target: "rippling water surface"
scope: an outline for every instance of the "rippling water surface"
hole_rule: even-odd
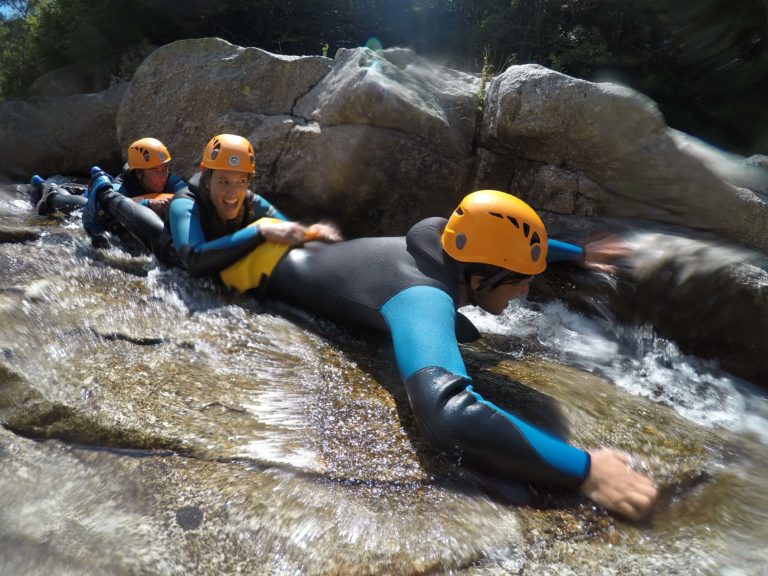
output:
[[[595,404],[594,413],[580,407],[581,423],[640,397],[671,408],[691,425],[678,430],[690,445],[704,445],[705,464],[670,487],[651,523],[637,527],[614,521],[575,496],[547,497],[523,495],[519,507],[489,495],[480,482],[424,445],[412,419],[387,340],[272,303],[261,305],[118,249],[98,253],[87,244],[78,220],[46,221],[31,217],[25,199],[12,193],[0,198],[0,224],[44,228],[33,242],[0,245],[0,349],[5,387],[29,385],[31,393],[17,401],[29,411],[0,435],[0,574],[419,574],[701,574],[727,576],[766,574],[768,530],[768,400],[765,393],[720,370],[716,364],[685,355],[649,327],[626,326],[577,314],[561,303],[514,302],[500,318],[470,308],[468,314],[486,336],[480,348],[464,349],[470,361],[488,357],[490,365],[544,378],[569,403]],[[659,423],[634,413],[625,418],[638,446],[644,436],[666,450]]]

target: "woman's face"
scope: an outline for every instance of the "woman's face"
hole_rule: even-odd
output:
[[[210,189],[211,199],[219,217],[223,220],[231,220],[236,218],[239,214],[245,199],[249,184],[249,177],[247,173],[229,170],[221,170],[217,169],[212,171],[209,187]]]
[[[169,175],[169,168],[168,164],[163,164],[152,168],[141,170],[141,180],[144,187],[151,193],[159,193],[163,191]]]

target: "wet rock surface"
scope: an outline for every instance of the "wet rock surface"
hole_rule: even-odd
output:
[[[14,201],[4,204],[3,224],[37,227],[38,234],[29,241],[0,243],[0,421],[0,541],[5,543],[0,572],[18,574],[289,574],[421,574],[555,574],[764,573],[768,496],[763,480],[768,469],[764,445],[751,435],[704,427],[683,418],[668,406],[624,392],[597,374],[563,365],[539,354],[519,356],[520,342],[491,334],[463,350],[476,390],[488,399],[586,447],[611,445],[633,452],[663,490],[662,502],[653,518],[637,526],[618,521],[576,493],[536,491],[484,475],[429,447],[417,431],[386,338],[331,323],[274,302],[258,302],[118,250],[95,251],[71,220],[53,220],[42,226]]]

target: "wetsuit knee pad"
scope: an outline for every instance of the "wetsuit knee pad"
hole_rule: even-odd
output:
[[[279,262],[290,249],[291,245],[268,242],[264,242],[246,256],[220,272],[220,276],[225,285],[240,292],[244,292],[250,289],[259,288],[270,275]],[[282,222],[275,218],[262,218],[250,225],[257,226],[266,222]]]

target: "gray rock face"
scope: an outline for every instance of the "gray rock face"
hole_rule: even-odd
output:
[[[689,150],[675,132],[668,129],[655,104],[640,94],[616,85],[590,83],[553,72],[537,65],[511,67],[491,82],[485,101],[485,115],[479,145],[493,153],[484,157],[472,188],[498,186],[519,191],[537,207],[543,207],[537,197],[539,189],[548,187],[538,178],[530,188],[520,190],[503,178],[504,173],[514,173],[514,160],[523,159],[557,167],[595,184],[603,192],[588,194],[588,206],[575,213],[639,219],[705,229],[764,251],[768,250],[768,238],[763,232],[768,226],[768,208],[764,199],[747,189],[737,188],[718,175],[707,160]],[[561,190],[580,195],[579,188],[565,183]],[[567,202],[566,209],[577,204]]]
[[[111,80],[108,67],[95,65],[90,66],[73,64],[68,66],[51,71],[36,79],[27,90],[27,96],[34,97],[48,97],[100,92],[108,88]]]
[[[174,42],[153,52],[137,70],[117,116],[118,135],[122,149],[127,147],[133,140],[150,135],[163,141],[170,149],[176,171],[187,177],[197,171],[204,146],[211,137],[220,133],[237,133],[250,139],[256,150],[259,175],[269,174],[287,129],[302,120],[291,115],[296,100],[311,89],[331,68],[332,60],[321,57],[291,57],[274,55],[256,48],[241,48],[218,38]]]
[[[39,172],[45,175],[53,173],[87,173],[89,167],[95,164],[113,171],[117,170],[121,165],[115,120],[117,109],[128,85],[122,84],[101,93],[33,98],[27,100],[0,102],[0,147],[3,151],[0,167],[0,175],[28,178],[30,174]]]
[[[233,132],[249,138],[257,153],[256,189],[294,215],[334,216],[351,235],[402,232],[407,228],[403,213],[417,218],[444,212],[462,194],[469,171],[479,86],[475,77],[432,65],[406,49],[375,53],[367,49],[340,51],[335,60],[319,57],[280,57],[257,49],[237,47],[217,39],[181,41],[154,52],[137,71],[118,114],[118,131],[123,147],[135,138],[151,134],[168,144],[177,170],[187,177],[196,171],[205,142],[216,133]]]

